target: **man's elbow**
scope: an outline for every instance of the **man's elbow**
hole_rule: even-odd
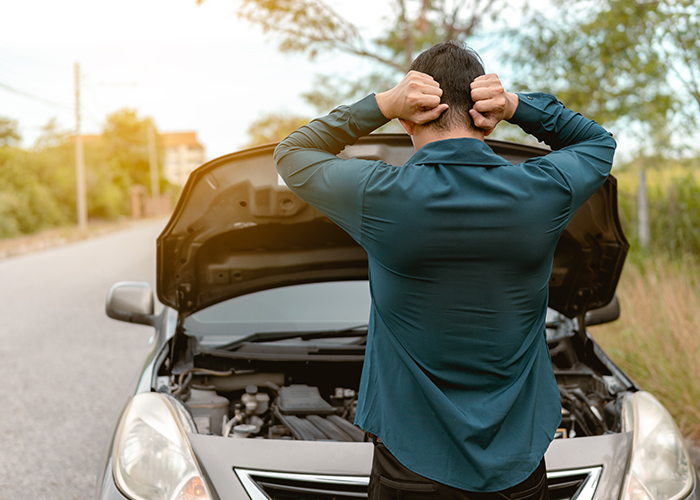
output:
[[[617,147],[617,143],[613,136],[612,132],[608,132],[606,135],[606,139],[614,151]]]
[[[279,165],[282,158],[286,155],[287,149],[283,141],[277,145],[273,153],[273,159],[278,169],[279,169]]]
[[[280,175],[286,182],[286,176],[288,172],[288,168],[285,168],[284,161],[289,149],[287,145],[283,141],[276,147],[273,153],[273,158],[277,170]]]
[[[617,143],[612,134],[612,133],[608,132],[605,137],[604,142],[605,146],[607,147],[609,152],[608,173],[610,173],[613,164],[614,156],[617,147]]]

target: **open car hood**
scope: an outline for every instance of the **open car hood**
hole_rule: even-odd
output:
[[[290,191],[277,175],[273,159],[274,144],[250,149],[218,158],[201,166],[190,175],[171,218],[157,241],[157,292],[159,300],[185,316],[224,300],[267,288],[308,282],[367,278],[367,256],[365,251],[346,233],[319,211],[308,205]],[[561,237],[556,249],[550,284],[549,306],[570,318],[583,315],[586,311],[604,306],[612,300],[629,246],[622,231],[618,217],[616,180],[611,176],[574,216]],[[409,136],[402,134],[373,134],[346,148],[339,156],[381,160],[394,165],[402,165],[415,153]],[[519,163],[531,157],[547,155],[547,148],[487,139],[487,143],[495,152],[513,163]]]

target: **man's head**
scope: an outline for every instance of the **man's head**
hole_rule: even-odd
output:
[[[454,42],[449,41],[437,44],[420,54],[413,62],[410,69],[432,76],[434,80],[438,82],[443,92],[441,102],[449,105],[448,109],[441,114],[439,118],[423,125],[425,127],[446,131],[455,128],[475,129],[473,121],[469,113],[474,104],[471,95],[470,85],[475,78],[485,74],[483,64],[478,54],[470,48]]]

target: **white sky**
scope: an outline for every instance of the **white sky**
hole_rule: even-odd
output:
[[[196,130],[207,149],[207,157],[212,158],[235,150],[247,141],[246,130],[251,121],[268,111],[287,111],[313,115],[298,96],[312,87],[312,75],[319,72],[351,73],[368,67],[357,59],[337,54],[321,56],[312,64],[303,55],[281,55],[274,41],[237,17],[235,0],[209,0],[199,7],[194,0],[0,0],[0,115],[18,120],[25,142],[31,141],[50,118],[55,117],[64,129],[74,129],[74,111],[73,62],[79,61],[82,73],[83,133],[98,133],[107,114],[124,107],[136,108],[141,116],[152,115],[161,131]],[[353,0],[352,5],[358,14],[374,3],[368,0]],[[4,85],[52,102],[46,103],[8,90]]]
[[[0,115],[18,120],[26,144],[30,144],[50,118],[56,117],[61,128],[72,130],[75,125],[74,110],[73,63],[79,61],[82,73],[83,133],[98,133],[107,115],[123,107],[135,108],[141,116],[153,116],[160,131],[196,130],[209,159],[234,151],[247,142],[246,128],[264,112],[283,111],[314,115],[298,96],[303,92],[311,90],[314,73],[360,74],[369,71],[368,64],[357,58],[336,53],[321,56],[311,64],[303,55],[279,54],[275,41],[235,15],[237,0],[207,0],[201,7],[191,0],[0,0]],[[383,9],[388,9],[388,3],[374,0],[330,1],[338,12],[358,24],[380,31]],[[52,102],[47,103],[7,90],[4,85]],[[474,45],[482,54],[488,65],[488,49]]]

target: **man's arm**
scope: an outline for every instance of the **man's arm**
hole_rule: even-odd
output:
[[[320,210],[359,241],[364,189],[371,174],[382,162],[353,159],[340,159],[336,155],[345,148],[393,118],[411,119],[419,124],[435,119],[448,107],[440,102],[441,91],[438,84],[428,75],[412,71],[394,88],[377,96],[371,95],[349,106],[340,106],[327,115],[314,120],[291,134],[279,144],[274,153],[277,170],[290,189],[306,202]]]
[[[472,98],[475,102],[474,109],[470,111],[476,126],[483,128],[488,135],[500,121],[506,120],[521,127],[525,132],[532,135],[552,148],[553,152],[542,159],[536,159],[531,162],[555,169],[567,185],[571,193],[571,210],[572,214],[604,183],[612,167],[616,143],[611,134],[596,122],[568,109],[552,95],[539,93],[535,94],[517,94],[505,92],[496,75],[486,75],[476,78],[472,84]]]
[[[289,135],[275,149],[274,158],[278,172],[289,188],[300,198],[321,211],[359,242],[360,238],[363,192],[373,168],[373,162],[355,159],[340,159],[336,155],[348,145],[354,144],[360,138],[387,122],[377,106],[374,95],[370,95],[350,106],[340,106],[324,117],[318,118]]]

